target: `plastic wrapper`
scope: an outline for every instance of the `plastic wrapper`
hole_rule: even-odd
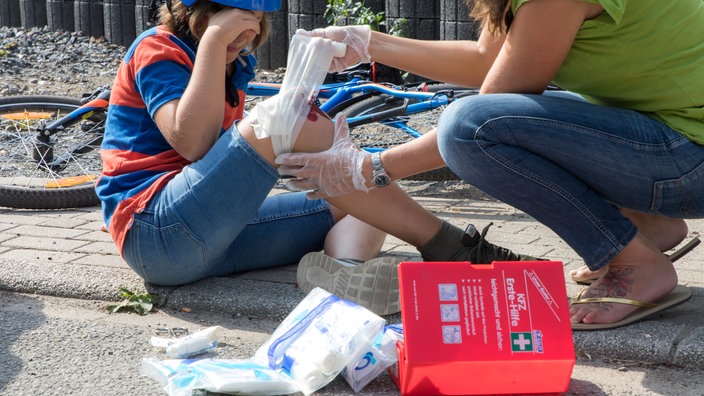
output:
[[[211,359],[189,360],[159,360],[155,358],[143,359],[141,372],[158,381],[169,396],[191,395],[193,391],[198,389],[227,394],[275,395],[300,392],[309,395],[329,383],[347,366],[359,360],[384,328],[385,320],[363,307],[335,296],[320,288],[314,288],[281,323],[266,342],[257,350],[253,358],[246,360]]]
[[[252,124],[257,138],[271,137],[273,148],[276,155],[291,152],[293,146],[305,120],[324,80],[334,56],[339,56],[346,51],[346,45],[317,37],[310,37],[297,34],[292,37],[288,53],[286,73],[279,93],[268,99],[257,104],[252,111],[255,120]]]
[[[369,346],[362,353],[358,358],[346,366],[341,373],[350,386],[355,392],[359,392],[367,385],[397,361],[396,342],[403,339],[400,325],[395,325],[386,327],[383,333],[379,333]]]
[[[139,372],[144,375],[158,381],[169,396],[191,396],[195,390],[205,390],[211,392],[230,394],[265,395],[282,395],[295,393],[298,387],[286,376],[279,371],[256,363],[250,360],[214,359],[183,360],[179,359],[161,361],[156,358],[144,358]]]
[[[365,308],[337,297],[320,288],[315,288],[308,295],[286,318],[273,333],[271,338],[257,350],[254,360],[265,364],[274,369],[280,369],[292,378],[302,393],[309,395],[329,383],[349,364],[357,359],[383,329],[385,320]]]
[[[216,334],[220,327],[218,326],[213,326],[197,332],[189,334],[184,337],[174,338],[151,337],[150,342],[154,347],[163,348],[168,356],[174,358],[183,359],[205,353],[213,350],[217,347]]]

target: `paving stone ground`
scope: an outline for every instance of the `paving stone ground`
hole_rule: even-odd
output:
[[[0,289],[14,292],[74,298],[111,301],[120,299],[117,292],[121,286],[137,291],[144,290],[165,296],[164,304],[176,307],[187,307],[231,314],[263,315],[284,318],[305,295],[295,286],[295,265],[223,278],[213,278],[190,285],[170,288],[156,288],[145,284],[123,262],[107,233],[100,231],[101,215],[98,206],[68,210],[43,211],[0,209]],[[696,368],[704,365],[704,247],[700,247],[676,263],[681,283],[692,288],[694,297],[688,302],[639,323],[613,330],[573,333],[577,353],[594,357],[623,359],[672,364]],[[508,205],[489,199],[453,199],[417,197],[419,203],[440,217],[460,227],[473,223],[479,230],[493,222],[487,237],[491,242],[508,247],[518,252],[562,262],[565,270],[565,281],[568,295],[574,295],[583,287],[569,281],[568,272],[582,264],[577,254],[554,233],[524,213]],[[396,238],[388,237],[381,254],[400,256],[412,260],[420,258],[415,248]],[[704,227],[704,220],[688,221],[690,229],[688,239],[697,236]],[[391,315],[389,321],[398,321],[401,317]],[[261,299],[262,290],[267,290],[267,299]]]

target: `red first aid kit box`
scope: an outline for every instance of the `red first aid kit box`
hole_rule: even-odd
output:
[[[559,393],[567,390],[575,361],[574,347],[569,319],[568,302],[562,264],[554,261],[537,261],[533,262],[495,262],[490,265],[475,265],[465,262],[403,262],[398,266],[403,334],[403,340],[397,343],[398,362],[388,370],[403,395],[454,395]]]

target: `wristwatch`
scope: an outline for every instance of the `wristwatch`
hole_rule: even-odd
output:
[[[372,166],[372,176],[371,180],[373,184],[377,187],[384,187],[390,184],[391,180],[389,176],[383,167],[381,161],[380,157],[380,153],[376,152],[371,154]]]

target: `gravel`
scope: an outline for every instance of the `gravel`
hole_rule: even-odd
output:
[[[55,95],[80,96],[84,93],[93,92],[96,88],[111,84],[121,61],[126,52],[126,47],[108,43],[104,39],[86,36],[79,32],[52,31],[48,27],[24,29],[15,27],[0,27],[0,96],[21,95]],[[284,69],[275,71],[261,70],[258,77],[261,81],[281,81]]]
[[[0,27],[0,97],[15,95],[50,95],[79,97],[102,86],[111,84],[120,62],[126,51],[126,47],[106,42],[103,38],[97,38],[86,36],[79,32],[54,31],[46,27],[35,27],[26,29],[17,27]],[[424,182],[418,181],[403,181],[399,183],[412,195],[451,198],[491,199],[489,197],[465,183],[457,181]],[[282,81],[285,69],[258,70],[257,81],[276,82]]]
[[[48,27],[24,29],[12,27],[1,27],[0,32],[0,96],[21,95],[58,95],[79,96],[85,92],[91,92],[97,87],[111,83],[121,59],[125,52],[125,47],[107,43],[101,38],[88,37],[76,32],[51,31]]]

